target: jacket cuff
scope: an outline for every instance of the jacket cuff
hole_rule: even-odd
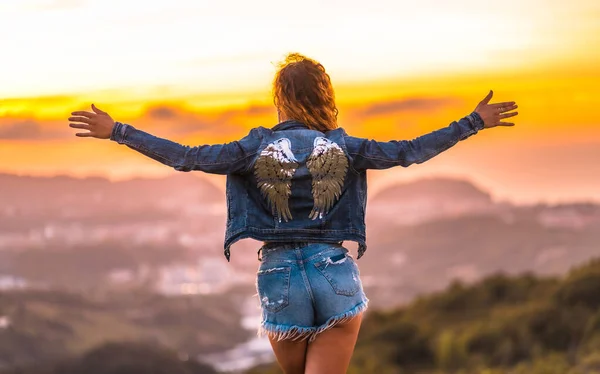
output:
[[[480,115],[477,112],[473,111],[472,113],[465,117],[470,121],[472,127],[476,130],[482,130],[484,127],[484,122]]]
[[[115,124],[112,131],[110,136],[110,140],[114,141],[120,144],[122,144],[125,138],[125,133],[128,126],[127,124],[124,124],[120,122],[115,122]]]

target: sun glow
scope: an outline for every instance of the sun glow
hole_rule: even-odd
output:
[[[283,5],[275,0],[210,2],[187,0],[166,2],[107,0],[26,0],[2,5],[0,16],[0,33],[13,37],[3,38],[3,64],[0,73],[0,98],[77,94],[89,91],[118,89],[129,90],[161,86],[207,93],[262,90],[270,83],[274,68],[272,64],[289,51],[296,50],[321,60],[338,82],[362,82],[389,77],[403,77],[463,73],[475,71],[503,71],[548,64],[567,56],[579,55],[591,45],[600,28],[597,24],[598,6],[595,1],[551,2],[506,0],[500,6],[465,0],[457,2],[429,1],[375,1],[367,3],[355,1],[306,1],[299,5]],[[564,18],[553,18],[564,13],[580,17],[565,24]]]

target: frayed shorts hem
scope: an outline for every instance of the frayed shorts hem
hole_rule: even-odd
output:
[[[325,323],[320,326],[313,326],[307,327],[292,325],[280,325],[265,321],[262,322],[258,330],[257,335],[258,337],[267,336],[278,341],[284,340],[301,341],[307,339],[311,342],[322,332],[338,324],[351,319],[367,309],[368,307],[369,299],[365,298],[364,300],[349,310],[340,314],[330,317]]]

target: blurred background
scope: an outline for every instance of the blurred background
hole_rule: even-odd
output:
[[[254,126],[270,127],[278,123],[270,92],[277,64],[289,52],[299,52],[324,63],[336,90],[340,124],[349,134],[379,140],[410,139],[437,129],[470,113],[491,88],[495,92],[492,102],[517,101],[516,126],[484,130],[422,165],[369,172],[367,231],[369,249],[359,263],[363,285],[371,301],[349,373],[523,373],[566,374],[600,373],[600,2],[595,0],[413,1],[398,0],[244,1],[25,0],[0,2],[0,316],[0,373],[255,373],[278,373],[268,342],[255,337],[261,313],[254,284],[259,243],[249,239],[234,244],[231,264],[222,255],[226,216],[224,177],[198,173],[179,173],[114,142],[76,138],[66,119],[73,110],[89,110],[92,102],[119,121],[187,145],[223,143],[241,138]],[[355,255],[357,244],[345,242]]]

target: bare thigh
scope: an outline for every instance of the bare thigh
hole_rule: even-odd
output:
[[[317,335],[314,341],[308,345],[306,356],[305,374],[346,374],[354,349],[361,324],[363,312],[351,319],[344,322],[339,323]]]
[[[307,338],[301,341],[283,340],[279,341],[270,337],[268,337],[278,362],[285,374],[304,374],[305,367],[306,353],[308,341]]]

